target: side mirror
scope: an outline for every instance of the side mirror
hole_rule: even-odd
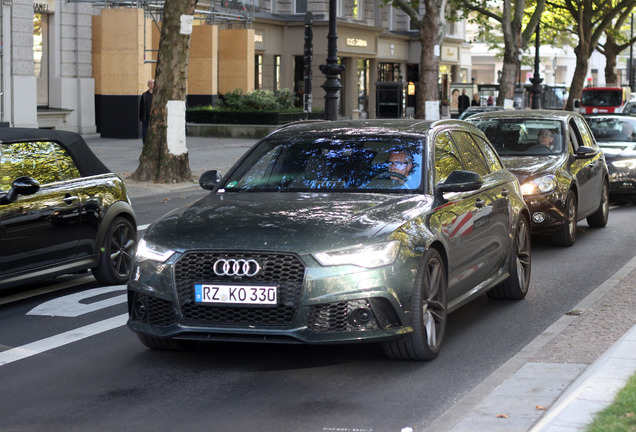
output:
[[[215,170],[209,170],[211,171],[206,171],[200,176],[199,181],[200,186],[204,189],[209,190],[213,190],[218,184],[222,178],[222,176],[219,171]]]
[[[583,146],[581,146],[577,149],[576,154],[576,158],[584,159],[587,158],[591,158],[597,155],[599,151],[591,147]]]
[[[34,194],[38,192],[40,188],[40,183],[36,180],[30,177],[17,177],[12,183],[11,189],[5,194],[0,196],[0,205],[10,204],[17,200],[19,195],[30,195]]]
[[[445,182],[436,185],[436,189],[437,193],[456,192],[463,192],[477,190],[483,185],[483,181],[479,174],[469,171],[462,171],[456,170],[449,175]]]

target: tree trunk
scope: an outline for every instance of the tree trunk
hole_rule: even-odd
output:
[[[570,87],[569,96],[564,110],[574,110],[574,99],[580,99],[584,83],[588,68],[588,63],[591,53],[589,48],[582,47],[581,43],[575,48],[576,60],[576,64],[572,81]]]
[[[516,81],[517,73],[519,70],[519,61],[518,56],[515,49],[510,50],[506,44],[504,55],[499,94],[497,101],[497,105],[504,106],[508,105],[512,106],[514,99],[514,90]]]
[[[138,168],[130,177],[135,180],[168,183],[188,181],[192,179],[185,139],[185,106],[187,71],[192,28],[190,23],[198,0],[165,0],[157,61],[155,84],[149,125]]]
[[[617,57],[620,53],[621,49],[617,43],[615,38],[610,34],[606,33],[606,40],[604,46],[604,55],[606,59],[605,74],[605,82],[608,84],[619,84],[616,69],[617,61]]]
[[[437,120],[440,118],[440,99],[438,82],[439,68],[439,58],[435,52],[435,46],[439,46],[440,14],[440,6],[438,1],[434,0],[428,0],[424,2],[426,10],[422,17],[421,25],[419,31],[421,46],[419,85],[420,91],[417,92],[416,109],[416,119]]]

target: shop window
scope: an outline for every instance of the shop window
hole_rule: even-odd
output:
[[[263,55],[261,54],[256,54],[255,57],[255,76],[254,89],[262,89],[263,79]]]
[[[295,0],[294,3],[294,13],[299,14],[305,14],[307,11],[307,0]]]
[[[402,80],[401,72],[399,63],[379,63],[378,68],[378,81],[389,82],[401,82]]]
[[[33,40],[34,70],[34,74],[36,78],[37,94],[37,106],[49,106],[48,88],[49,84],[48,55],[49,51],[48,22],[48,14],[35,13],[33,20],[34,27]]]
[[[274,64],[273,79],[273,83],[274,87],[273,90],[276,91],[280,89],[280,80],[281,60],[281,56],[279,55],[274,55]]]
[[[354,0],[353,3],[353,18],[359,20],[363,20],[364,18],[364,0]]]

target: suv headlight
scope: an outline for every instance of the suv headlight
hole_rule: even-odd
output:
[[[150,260],[162,263],[169,259],[175,252],[175,251],[169,249],[163,248],[155,244],[150,243],[143,239],[141,239],[138,243],[135,259],[139,262]]]
[[[546,176],[540,177],[526,182],[521,185],[521,190],[524,195],[532,195],[542,193],[547,193],[553,191],[556,187],[556,181],[554,175],[548,175]]]
[[[354,247],[335,251],[316,253],[314,257],[322,266],[348,265],[354,265],[365,268],[373,268],[392,264],[395,260],[398,254],[400,245],[398,241],[390,241],[388,242]]]
[[[621,168],[636,169],[636,159],[629,159],[627,160],[614,161],[613,160],[612,165],[617,168]]]

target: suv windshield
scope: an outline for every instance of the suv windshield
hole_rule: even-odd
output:
[[[423,142],[418,138],[396,138],[384,136],[330,137],[309,136],[280,138],[275,136],[260,142],[232,173],[222,187],[227,191],[303,191],[323,190],[341,191],[364,190],[409,191],[419,188],[422,180],[422,156]]]
[[[636,118],[625,116],[624,118],[610,117],[590,117],[586,119],[596,139],[599,143],[610,142],[634,142],[636,139]]]
[[[562,153],[564,148],[563,142],[564,138],[562,123],[557,120],[538,120],[521,118],[507,119],[484,119],[474,120],[470,118],[469,121],[477,126],[487,137],[493,145],[499,155],[512,156],[546,155]]]

